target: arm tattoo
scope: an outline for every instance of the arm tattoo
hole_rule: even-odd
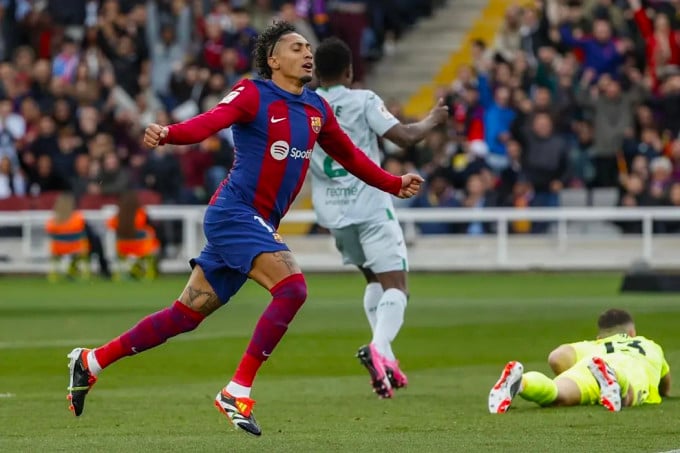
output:
[[[218,309],[222,305],[217,295],[212,291],[206,291],[195,288],[191,286],[187,286],[181,296],[181,302],[188,307],[206,316]]]
[[[277,261],[286,265],[291,274],[300,272],[299,267],[291,251],[282,251],[280,252],[275,252],[274,255]]]

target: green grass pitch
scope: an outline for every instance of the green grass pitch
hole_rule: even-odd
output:
[[[680,298],[676,295],[619,295],[620,274],[414,274],[410,278],[412,296],[407,309],[406,323],[394,346],[411,381],[393,400],[378,400],[369,389],[368,376],[353,355],[358,347],[369,339],[362,306],[363,283],[359,274],[308,275],[309,299],[270,361],[263,367],[255,384],[256,414],[264,432],[259,440],[235,431],[211,404],[216,393],[230,378],[258,316],[268,300],[268,293],[251,282],[228,304],[197,329],[144,354],[122,360],[104,372],[88,398],[84,415],[77,420],[66,408],[67,354],[74,346],[96,346],[127,329],[141,317],[172,302],[184,286],[185,277],[166,277],[152,283],[106,282],[48,284],[44,279],[0,277],[0,452],[92,451],[101,452],[206,452],[221,451],[274,452],[479,451],[568,452],[605,451],[656,452],[680,448],[680,398],[669,398],[662,405],[630,409],[614,415],[599,407],[541,409],[519,399],[507,415],[488,415],[485,398],[507,360],[522,360],[526,368],[548,372],[546,356],[557,344],[592,337],[597,314],[611,305],[632,310],[640,333],[657,340],[665,349],[671,368],[680,367]]]

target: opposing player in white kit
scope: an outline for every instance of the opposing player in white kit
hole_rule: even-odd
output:
[[[408,295],[406,277],[408,269],[407,253],[401,228],[396,218],[391,197],[367,185],[349,173],[317,146],[312,154],[311,166],[313,203],[318,223],[331,231],[345,263],[358,266],[368,282],[364,294],[364,308],[373,334],[371,343],[358,349],[357,357],[370,373],[372,387],[380,398],[392,398],[394,389],[404,387],[408,382],[406,375],[401,371],[391,346],[403,322]],[[370,90],[348,89],[352,79],[351,53],[348,47],[337,38],[329,38],[321,43],[315,53],[315,67],[320,86],[316,92],[329,102],[342,128],[357,145],[376,163],[381,162],[377,138],[384,137],[402,147],[408,147],[422,140],[429,131],[448,119],[448,110],[441,102],[420,122],[404,125],[387,110],[382,99]]]

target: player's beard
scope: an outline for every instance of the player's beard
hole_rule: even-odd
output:
[[[311,82],[313,78],[312,77],[311,75],[305,75],[300,78],[300,82],[304,85]]]

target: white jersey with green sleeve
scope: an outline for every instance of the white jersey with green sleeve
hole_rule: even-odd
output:
[[[378,220],[394,219],[394,212],[391,195],[369,185],[360,180],[343,168],[323,151],[317,143],[311,157],[312,199],[318,222],[321,226],[328,228],[341,228],[350,225]],[[377,139],[400,122],[386,108],[382,99],[370,90],[351,89],[338,85],[327,89],[323,88],[317,89],[317,93],[329,103],[341,127],[356,145],[368,155],[375,163],[380,164],[380,155]]]

